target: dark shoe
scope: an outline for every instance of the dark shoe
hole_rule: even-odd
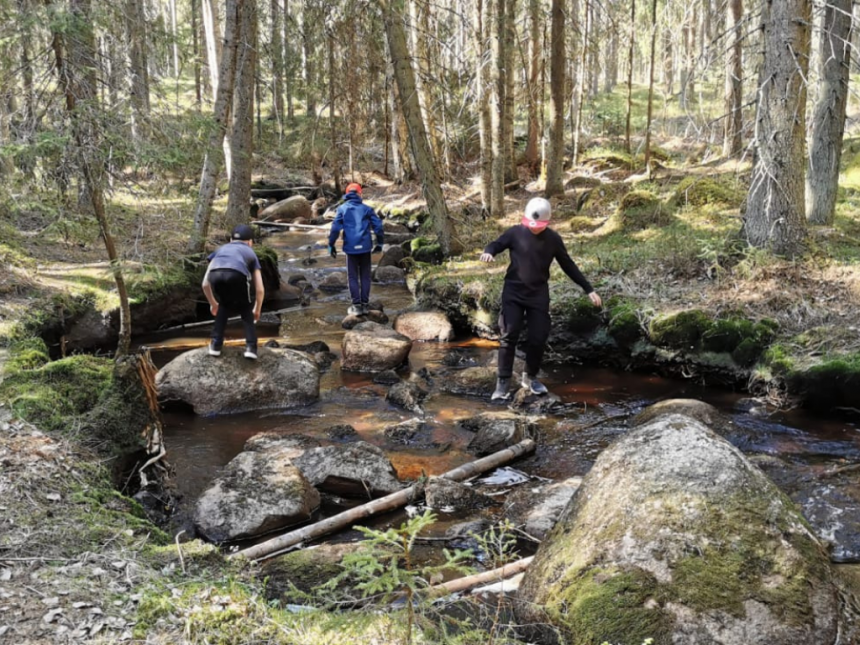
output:
[[[365,303],[360,305],[360,311],[359,315],[367,315],[371,312],[370,311],[369,305]]]
[[[510,384],[510,378],[498,378],[497,380],[495,389],[491,396],[491,400],[506,400],[510,398],[509,386]]]
[[[523,372],[522,387],[528,389],[532,394],[543,395],[548,394],[548,389],[534,377],[530,376]]]
[[[252,345],[248,344],[245,349],[244,356],[245,358],[255,360],[258,358],[257,353],[257,349],[256,345]]]
[[[216,356],[216,357],[221,355],[222,344],[218,343],[214,341],[210,341],[208,348],[208,354],[211,356]]]

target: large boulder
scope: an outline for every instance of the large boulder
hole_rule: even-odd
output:
[[[373,281],[385,284],[404,284],[406,281],[404,270],[398,267],[392,266],[385,266],[379,267],[373,272]]]
[[[269,292],[267,289],[264,302],[277,309],[285,308],[302,303],[303,297],[303,290],[296,286],[282,283],[277,290]]]
[[[460,511],[471,511],[488,508],[498,503],[490,497],[485,495],[462,483],[439,477],[433,477],[426,484],[424,493],[427,507],[449,513]]]
[[[400,268],[403,268],[403,261],[406,255],[403,249],[399,246],[394,245],[389,247],[377,263],[377,269],[388,266],[392,266]]]
[[[296,195],[270,205],[263,209],[258,215],[259,219],[266,220],[277,220],[292,221],[298,218],[310,219],[312,216],[312,208],[311,204],[304,196]]]
[[[319,493],[289,458],[304,449],[289,442],[277,447],[269,446],[264,449],[245,450],[228,463],[223,472],[201,496],[196,505],[194,521],[198,531],[212,542],[224,542],[260,535],[308,520],[321,501]]]
[[[346,497],[354,497],[365,498],[369,496],[378,497],[400,490],[402,486],[391,463],[379,448],[363,441],[359,441],[351,444],[313,448],[296,457],[292,461],[313,484],[322,490]]]
[[[520,623],[550,623],[573,644],[634,643],[653,637],[655,645],[819,645],[836,643],[839,630],[839,603],[826,553],[794,506],[740,451],[696,420],[682,415],[665,415],[635,429],[601,454],[556,526],[541,545],[520,587],[517,612]]]
[[[412,340],[392,329],[380,324],[368,321],[360,324],[344,334],[342,342],[342,370],[361,372],[377,372],[398,367],[404,363],[407,359],[412,347]]]
[[[191,406],[198,415],[233,413],[263,409],[284,409],[304,406],[319,399],[319,372],[315,363],[302,353],[291,350],[275,350],[264,347],[258,349],[258,361],[243,358],[243,347],[225,347],[220,357],[209,357],[207,347],[185,352],[163,367],[155,377],[159,398],[163,401],[181,401]]]
[[[534,425],[528,418],[515,413],[504,411],[497,412],[487,412],[465,419],[460,422],[462,428],[476,433],[466,448],[470,453],[480,457],[497,452],[518,443],[531,434],[534,429]]]
[[[423,414],[423,409],[421,405],[429,393],[421,388],[417,383],[410,381],[402,381],[398,380],[389,390],[386,396],[386,400],[395,405],[418,414]]]
[[[424,341],[451,341],[454,337],[453,327],[447,316],[441,312],[408,312],[397,316],[394,322],[394,329],[413,340]]]
[[[445,375],[445,378],[440,381],[440,386],[442,390],[453,394],[479,396],[490,396],[494,389],[497,377],[497,373],[495,369],[487,367],[469,367],[461,370],[453,370]]]
[[[335,292],[342,291],[348,288],[348,277],[346,273],[342,271],[336,271],[328,274],[318,285],[319,289],[326,292]]]

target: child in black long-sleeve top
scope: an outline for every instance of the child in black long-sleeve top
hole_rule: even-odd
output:
[[[499,325],[501,331],[497,382],[491,400],[510,398],[508,391],[512,374],[516,345],[525,319],[528,325],[526,356],[526,370],[523,374],[522,385],[534,394],[547,394],[547,388],[536,379],[541,363],[550,328],[549,301],[549,276],[551,263],[556,260],[567,275],[583,289],[595,306],[602,307],[601,299],[570,257],[559,234],[548,228],[551,214],[551,204],[544,198],[534,198],[527,204],[521,225],[513,226],[485,248],[480,259],[485,262],[492,262],[497,254],[505,250],[510,251],[510,264],[506,273],[502,295]]]

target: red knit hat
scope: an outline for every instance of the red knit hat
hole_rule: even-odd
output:
[[[346,186],[345,193],[356,192],[360,197],[362,194],[362,188],[360,184],[356,183],[351,183]]]

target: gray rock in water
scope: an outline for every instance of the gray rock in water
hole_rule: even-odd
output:
[[[362,498],[383,496],[399,490],[403,487],[392,465],[380,448],[361,441],[343,446],[329,446],[310,449],[300,456],[293,459],[293,462],[312,483],[320,489],[340,496]]]
[[[391,387],[387,394],[386,399],[393,404],[405,409],[419,414],[423,414],[422,403],[429,393],[415,383],[407,381],[400,381]]]
[[[467,449],[470,453],[480,457],[496,452],[515,444],[530,436],[534,430],[534,424],[528,419],[518,414],[510,412],[486,412],[464,420],[459,425],[465,429],[476,433],[468,445]]]
[[[384,370],[374,376],[373,381],[375,383],[385,385],[393,385],[400,382],[401,380],[400,376],[393,370]]]
[[[258,215],[260,219],[292,221],[298,218],[304,218],[309,219],[312,215],[312,210],[310,202],[303,196],[296,195],[277,202],[263,209]]]
[[[183,353],[161,369],[155,377],[159,398],[164,401],[182,401],[192,406],[198,415],[222,414],[265,409],[285,409],[304,406],[319,399],[319,372],[315,363],[302,353],[290,350],[258,348],[258,360],[244,359],[242,347],[224,347],[220,357],[209,357],[207,347]]]
[[[459,394],[489,397],[494,390],[496,379],[496,369],[485,367],[471,367],[462,370],[452,371],[440,380],[440,387],[445,391],[455,394]]]
[[[359,315],[347,315],[342,321],[341,326],[345,329],[349,330],[353,329],[360,324],[369,321],[377,324],[384,325],[389,322],[386,314],[381,311],[375,310],[370,310],[367,314]]]
[[[425,485],[425,497],[427,505],[431,508],[445,512],[468,511],[483,509],[495,506],[496,502],[491,498],[476,491],[461,483],[442,478],[433,477]]]
[[[267,449],[255,449],[243,451],[227,464],[224,471],[200,497],[195,508],[194,520],[197,530],[206,538],[215,542],[224,542],[260,535],[308,520],[320,502],[319,493],[291,461],[292,456],[304,450],[289,441],[278,447],[271,441]]]
[[[385,266],[379,267],[373,272],[373,281],[384,284],[400,284],[405,283],[405,274],[402,268],[392,266]]]
[[[836,642],[840,627],[840,605],[826,553],[795,508],[767,477],[726,441],[693,418],[668,414],[633,430],[602,453],[558,523],[542,543],[520,586],[516,615],[521,623],[547,622],[572,639],[587,633],[591,642],[640,642],[644,636],[675,645],[816,645]]]
[[[356,430],[351,425],[345,424],[330,427],[326,429],[326,435],[332,440],[341,442],[356,441],[359,436]]]
[[[537,486],[531,485],[518,486],[507,498],[505,502],[505,516],[509,519],[528,536],[539,542],[543,540],[552,528],[582,483],[582,477],[573,477],[566,480]]]
[[[402,268],[402,262],[406,255],[400,246],[392,245],[384,253],[377,264],[377,269],[388,266],[392,266]]]
[[[446,342],[454,339],[454,332],[453,327],[446,314],[439,312],[408,312],[397,316],[394,322],[394,329],[400,333],[414,340],[423,341],[439,341]]]
[[[342,291],[348,288],[348,278],[345,272],[338,271],[327,274],[318,286],[319,289],[326,292],[337,292]]]
[[[342,342],[342,370],[362,372],[377,372],[398,367],[404,363],[407,359],[412,347],[412,341],[392,329],[373,322],[365,322],[358,325],[344,335]]]

